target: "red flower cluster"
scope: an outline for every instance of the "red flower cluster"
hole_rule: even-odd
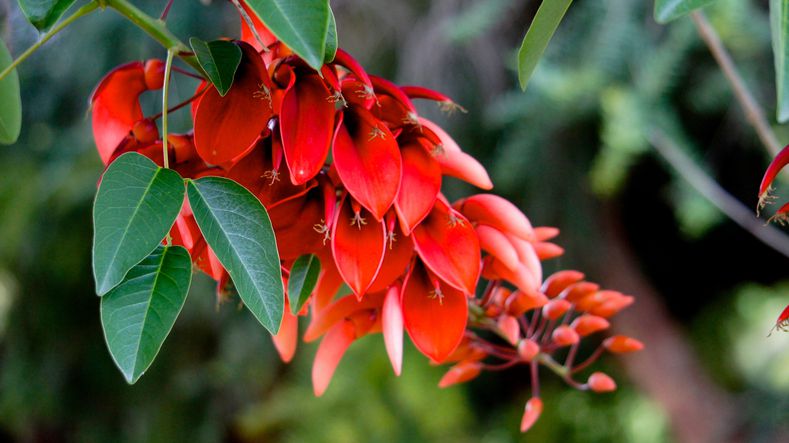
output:
[[[400,374],[405,330],[420,351],[436,363],[455,362],[439,384],[443,387],[472,379],[484,369],[500,369],[520,364],[531,366],[533,398],[527,403],[522,428],[528,429],[543,409],[536,380],[539,363],[556,371],[573,387],[601,392],[615,390],[613,379],[595,372],[584,385],[571,378],[605,351],[620,352],[640,350],[641,342],[622,336],[608,338],[585,362],[574,364],[581,339],[609,327],[607,319],[634,301],[630,296],[601,289],[576,271],[561,271],[543,280],[541,261],[563,254],[563,249],[549,241],[558,234],[557,228],[533,227],[524,214],[508,201],[491,194],[479,194],[451,203],[440,193],[443,176],[453,176],[486,190],[493,188],[485,169],[435,124],[419,116],[412,99],[428,99],[449,110],[459,108],[448,96],[420,87],[402,87],[368,73],[346,52],[339,50],[335,59],[316,72],[281,44],[258,22],[261,45],[242,21],[241,60],[231,89],[223,98],[212,85],[201,84],[192,101],[193,133],[168,136],[168,155],[172,167],[185,177],[222,176],[235,180],[256,195],[268,211],[275,231],[285,280],[296,257],[313,253],[322,261],[318,285],[300,315],[311,317],[303,340],[322,339],[313,366],[315,395],[323,394],[347,346],[367,334],[382,332],[394,372]],[[162,143],[153,117],[142,115],[139,94],[162,87],[163,62],[155,60],[119,66],[103,79],[92,97],[94,138],[105,165],[124,152],[137,151],[162,164]],[[186,202],[171,233],[173,243],[187,247],[197,265],[218,282],[223,295],[230,277],[202,237]],[[298,319],[286,309],[280,331],[273,340],[283,360],[289,361],[296,352]],[[344,282],[352,293],[335,299]],[[557,354],[567,353],[564,364],[557,363]]]

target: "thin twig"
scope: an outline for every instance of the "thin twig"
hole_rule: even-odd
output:
[[[739,73],[730,55],[724,46],[719,36],[702,11],[698,10],[690,14],[702,38],[715,58],[733,89],[736,98],[744,110],[746,118],[753,127],[763,145],[772,156],[776,156],[782,147],[769,124],[761,107],[757,102]]]
[[[754,215],[752,211],[726,191],[700,168],[675,143],[659,130],[653,129],[649,135],[650,142],[672,167],[692,186],[733,221],[761,241],[783,255],[789,257],[789,238],[778,229],[772,226],[764,226]]]

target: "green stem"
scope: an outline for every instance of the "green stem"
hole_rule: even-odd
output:
[[[45,43],[67,26],[79,18],[97,9],[99,5],[96,1],[93,1],[85,5],[84,5],[76,11],[70,16],[61,21],[55,26],[41,36],[39,40],[24,52],[0,73],[0,81],[4,78],[17,67],[17,66],[31,55]]]
[[[169,50],[171,50],[199,73],[203,72],[195,56],[191,53],[191,49],[174,35],[167,27],[164,21],[151,17],[126,0],[101,0],[105,6],[113,9],[147,33],[151,37]]]
[[[168,48],[164,74],[162,116],[162,128],[163,134],[162,138],[163,150],[163,162],[164,168],[169,168],[168,143],[168,108],[169,82],[172,68],[173,56],[173,50]]]

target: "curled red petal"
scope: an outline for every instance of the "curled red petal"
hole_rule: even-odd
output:
[[[461,292],[447,285],[442,285],[438,279],[431,279],[427,271],[418,259],[404,284],[402,299],[402,308],[405,327],[415,346],[425,355],[435,362],[440,363],[450,356],[460,343],[463,338],[466,325],[468,312],[467,297]]]
[[[339,272],[344,280],[353,291],[359,299],[367,292],[378,273],[382,263],[386,246],[386,234],[384,224],[376,220],[364,210],[354,211],[351,204],[350,198],[346,198],[337,212],[333,227],[331,241],[333,256]]]
[[[402,161],[396,140],[388,128],[377,120],[366,110],[357,108],[353,111],[345,111],[342,123],[336,131],[333,150],[333,164],[343,184],[350,194],[378,220],[382,218],[395,200],[400,184],[402,173]]]
[[[330,101],[331,93],[318,75],[305,75],[298,78],[294,85],[285,95],[282,102],[279,123],[285,157],[293,184],[297,185],[302,184],[314,177],[323,166],[329,153],[334,127],[335,104]]]
[[[428,268],[448,284],[468,294],[474,294],[480,272],[480,247],[478,238],[474,229],[470,222],[442,201],[438,199],[429,215],[413,230],[413,237],[416,250]]]
[[[403,315],[400,300],[400,286],[394,285],[387,290],[382,309],[382,329],[386,351],[393,368],[395,375],[401,375],[403,350]]]
[[[318,348],[313,365],[312,372],[312,377],[314,392],[316,396],[321,396],[325,392],[342,357],[349,346],[355,339],[355,328],[353,322],[347,320],[343,320],[332,327],[322,340]]]
[[[787,145],[777,154],[768,167],[763,177],[759,190],[759,195],[760,199],[767,194],[772,183],[779,172],[782,168],[789,164],[789,145]]]
[[[266,126],[272,114],[271,101],[271,89],[267,82],[267,73],[262,61],[253,48],[245,43],[239,43],[244,55],[238,67],[232,87],[223,98],[213,85],[207,89],[196,106],[194,120],[194,142],[200,157],[208,163],[218,165],[232,160],[252,148],[254,143]]]
[[[144,118],[139,101],[139,96],[148,89],[145,80],[144,65],[140,62],[132,62],[115,68],[103,78],[91,96],[92,123],[94,140],[99,154],[103,162],[107,164],[118,146],[131,132],[136,122]]]
[[[412,239],[406,236],[396,227],[393,232],[388,232],[387,237],[388,235],[384,257],[381,267],[375,279],[368,290],[368,292],[375,292],[386,289],[397,279],[402,277],[412,259],[414,252],[414,248]]]
[[[420,143],[413,142],[404,144],[400,149],[402,160],[402,179],[395,203],[395,209],[397,213],[401,228],[405,235],[410,235],[412,229],[424,219],[433,207],[441,186],[441,170],[439,165]]]

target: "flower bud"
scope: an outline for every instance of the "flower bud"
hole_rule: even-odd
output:
[[[498,328],[501,333],[506,339],[509,342],[513,345],[517,344],[520,338],[520,326],[517,319],[514,316],[504,315],[499,317],[497,323]]]
[[[626,295],[621,295],[592,308],[589,312],[595,315],[608,318],[616,314],[623,309],[631,305],[634,301],[634,297]]]
[[[522,419],[520,428],[521,432],[525,432],[529,430],[534,424],[537,420],[541,414],[543,407],[543,403],[539,397],[533,397],[527,401]]]
[[[520,357],[524,362],[531,362],[534,357],[540,352],[540,347],[534,340],[530,339],[524,339],[519,342],[517,350]]]
[[[572,345],[578,343],[580,340],[578,333],[573,329],[565,325],[563,325],[558,327],[553,331],[552,336],[553,342],[560,347]]]
[[[556,320],[567,312],[571,307],[571,303],[566,300],[562,299],[555,299],[550,301],[544,306],[542,312],[545,317],[551,320]]]
[[[157,90],[163,87],[164,80],[165,62],[159,59],[151,59],[146,61],[144,68],[144,75],[146,88],[150,90]]]
[[[592,315],[583,315],[578,317],[572,322],[571,327],[582,337],[607,329],[611,324],[604,318]]]
[[[518,290],[510,295],[507,299],[505,305],[508,313],[513,316],[519,316],[533,309],[539,308],[543,306],[548,302],[548,298],[543,294],[535,291],[525,292]]]
[[[159,134],[157,126],[152,120],[146,118],[138,121],[134,124],[132,131],[134,137],[140,144],[146,145],[154,142],[159,139]]]
[[[482,364],[478,361],[463,361],[451,367],[445,374],[439,382],[438,386],[441,388],[445,388],[457,384],[466,382],[475,378],[481,373]]]
[[[603,342],[603,346],[610,352],[615,353],[628,353],[642,350],[644,346],[642,342],[633,338],[621,335],[617,335],[608,338]]]
[[[594,372],[589,378],[587,383],[591,390],[597,393],[601,393],[610,392],[616,390],[616,383],[612,378],[605,374],[601,372]]]

